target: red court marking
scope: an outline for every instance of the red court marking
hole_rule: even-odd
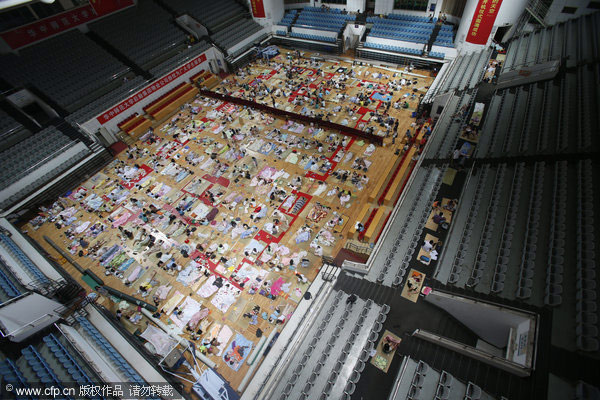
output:
[[[310,171],[305,175],[306,177],[321,181],[325,181],[330,175],[337,166],[338,162],[332,160],[337,156],[338,152],[342,150],[347,151],[353,143],[354,141],[353,137],[344,149],[340,145],[336,150],[328,159],[331,164],[331,166],[328,171],[324,174],[318,174]]]
[[[263,80],[267,80],[271,79],[274,75],[276,75],[278,71],[276,70],[271,70],[268,75],[262,74],[257,76],[257,79]]]
[[[130,189],[134,187],[136,183],[140,181],[152,172],[154,170],[145,164],[142,164],[135,178],[129,181],[121,180],[120,184],[124,187],[128,189]]]
[[[205,204],[214,207],[206,193],[215,185],[213,184],[211,184],[204,190],[198,198]]]
[[[298,212],[297,214],[293,214],[283,209],[281,205],[277,208],[279,211],[288,216],[292,217],[292,220],[287,224],[290,228],[296,220],[303,211],[307,206],[312,199],[311,195],[293,190],[291,193],[297,195],[297,198],[290,208],[293,209],[294,204],[298,201],[301,196],[307,199],[307,200]],[[279,243],[283,237],[288,231],[284,231],[277,237],[273,236],[267,232],[261,229],[257,233],[254,237],[255,240],[261,241],[267,244],[274,243]],[[285,203],[285,201],[281,204]]]
[[[296,91],[291,94],[288,99],[288,102],[292,102],[297,96],[303,96],[308,93],[308,90],[307,90],[305,85],[301,85],[301,87]]]
[[[287,231],[281,232],[279,236],[277,237],[272,236],[272,235],[265,231],[261,229],[255,236],[254,239],[264,242],[268,244],[271,243],[279,243]]]
[[[217,107],[216,110],[217,111],[221,111],[230,104],[228,102],[224,102],[224,103]]]
[[[230,185],[230,180],[226,178],[220,177],[218,177],[218,178],[208,174],[205,174],[202,178],[214,184],[218,184],[222,186],[227,187]]]

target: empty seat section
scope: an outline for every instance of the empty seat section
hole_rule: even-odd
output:
[[[132,7],[91,24],[90,29],[143,69],[147,69],[157,64],[157,60],[163,59],[185,45],[185,35],[173,22],[170,14],[157,4],[151,1],[141,1]]]
[[[2,55],[0,59],[3,67],[0,71],[0,76],[13,86],[20,87],[30,84],[35,86],[69,112],[73,111],[105,93],[109,89],[120,85],[124,76],[129,72],[129,68],[124,65],[78,30],[72,30],[21,50],[18,56],[14,54]]]
[[[32,280],[40,282],[48,282],[48,279],[41,271],[11,238],[4,233],[0,233],[0,245],[12,258],[16,262],[23,267],[23,268],[32,279]]]

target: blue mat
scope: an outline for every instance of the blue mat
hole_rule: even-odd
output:
[[[236,371],[242,366],[244,361],[249,354],[253,346],[253,342],[247,339],[242,335],[238,333],[233,341],[231,342],[223,356],[223,361],[232,369]]]
[[[386,102],[390,101],[392,97],[391,94],[383,94],[379,92],[375,92],[372,96],[372,99],[381,101]]]

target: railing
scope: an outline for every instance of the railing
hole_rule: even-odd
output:
[[[549,4],[547,4],[547,1],[541,0],[529,0],[528,5],[527,3],[526,9],[539,23],[545,26],[544,19],[548,12],[549,8]]]
[[[392,391],[390,393],[390,397],[389,395],[388,400],[394,400],[396,397],[400,388],[400,384],[401,384],[404,378],[404,377],[408,363],[409,358],[407,355],[403,360],[401,367],[393,387]]]
[[[333,263],[333,259],[332,261],[325,262],[322,267],[322,277],[324,281],[330,282],[334,281],[336,277],[336,272],[340,269],[337,265]]]
[[[344,248],[353,251],[357,253],[369,255],[372,253],[373,249],[370,245],[367,244],[363,245],[359,245],[351,242],[347,242],[344,246]]]
[[[521,63],[517,64],[513,64],[507,71],[503,70],[502,69],[502,73],[508,72],[509,71],[516,70],[520,68],[527,67],[535,65],[549,63],[555,61],[559,61],[560,63],[561,57],[559,56],[553,56],[544,61],[538,61],[537,59],[529,62],[525,61]]]
[[[37,322],[47,318],[50,318],[54,316],[60,318],[65,316],[65,311],[69,309],[65,306],[62,305],[53,310],[49,313],[40,316],[32,321],[25,323],[18,328],[14,330],[9,332],[5,332],[0,329],[0,334],[3,338],[7,338],[13,336],[17,334],[28,327],[35,327]],[[26,296],[20,296],[12,300],[24,298]],[[4,306],[10,302],[7,302],[2,305]]]

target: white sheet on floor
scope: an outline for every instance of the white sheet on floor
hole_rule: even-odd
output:
[[[216,275],[211,275],[208,279],[200,288],[197,292],[197,293],[200,297],[207,298],[213,295],[218,289],[217,287],[213,285],[216,279]]]
[[[160,329],[153,326],[149,324],[144,332],[140,336],[145,339],[153,345],[159,355],[165,356],[177,345],[177,341],[171,337],[165,332]]]
[[[179,307],[180,313],[178,316],[172,315],[170,317],[173,322],[180,328],[184,326],[201,308],[201,303],[190,297],[187,297],[185,301]]]
[[[238,295],[239,290],[232,285],[227,286],[225,285],[221,288],[220,288],[211,301],[211,305],[212,304],[219,309],[222,313],[226,313],[230,306],[236,302]]]

